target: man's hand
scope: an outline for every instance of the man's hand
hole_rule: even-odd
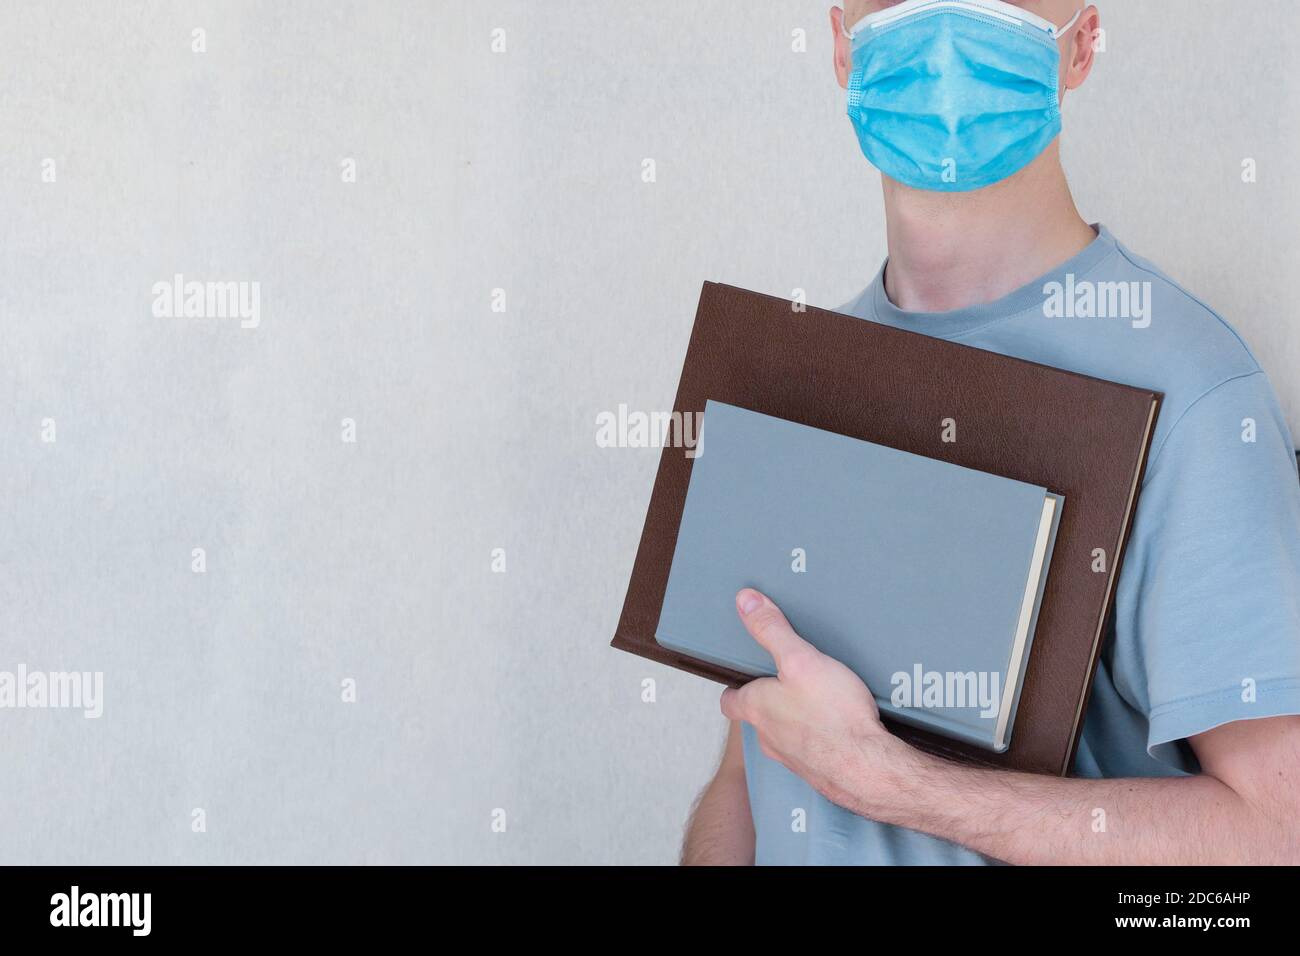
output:
[[[1062,778],[963,766],[924,754],[884,730],[872,695],[856,675],[800,638],[773,602],[748,588],[737,595],[738,611],[751,635],[773,656],[779,674],[723,693],[723,714],[755,726],[763,752],[800,776],[831,801],[863,817],[932,834],[1006,862],[1036,864],[1297,864],[1300,856],[1300,717],[1285,716],[1233,722],[1189,738],[1203,771],[1195,776],[1112,779]],[[1105,810],[1106,828],[1096,829],[1097,810]]]
[[[779,608],[761,593],[745,588],[736,597],[738,612],[750,635],[773,656],[779,676],[754,680],[739,689],[727,689],[721,697],[721,710],[727,718],[747,722],[755,728],[763,753],[785,765],[833,802],[852,809],[863,805],[862,781],[868,781],[873,788],[890,786],[890,780],[901,770],[908,747],[882,727],[874,697],[859,677],[844,665],[818,651],[796,634]]]

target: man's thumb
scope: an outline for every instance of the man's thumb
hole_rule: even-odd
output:
[[[736,602],[739,615],[749,633],[773,658],[779,672],[783,665],[783,659],[791,653],[806,646],[806,642],[795,632],[782,612],[771,600],[756,590],[747,588],[737,593]]]

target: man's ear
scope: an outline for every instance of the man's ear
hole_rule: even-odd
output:
[[[1068,49],[1070,59],[1063,64],[1063,74],[1061,78],[1061,86],[1062,92],[1079,88],[1088,77],[1095,62],[1096,48],[1095,42],[1101,29],[1099,12],[1095,6],[1089,6],[1079,18],[1075,25],[1064,39],[1070,42]]]
[[[834,40],[834,67],[837,80],[841,88],[847,88],[851,57],[850,42],[844,35],[843,24],[844,13],[840,7],[831,7],[830,12],[830,17]]]

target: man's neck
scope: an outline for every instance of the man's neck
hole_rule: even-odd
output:
[[[888,251],[885,287],[890,300],[902,310],[917,312],[942,312],[995,301],[1061,265],[1092,242],[1096,234],[1078,212],[1068,188],[1055,143],[1024,170],[1000,184],[970,193],[943,193],[914,190],[887,179],[885,185]]]

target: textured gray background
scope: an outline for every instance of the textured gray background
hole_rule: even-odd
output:
[[[689,802],[714,763],[723,726],[714,685],[609,650],[657,461],[655,451],[596,448],[597,412],[669,405],[702,279],[714,279],[836,307],[870,280],[884,252],[878,178],[858,152],[831,69],[825,2],[457,2],[73,3],[53,0],[0,6],[0,493],[0,668],[103,670],[106,712],[97,722],[68,711],[0,710],[0,861],[58,863],[233,862],[672,862]],[[1082,209],[1222,311],[1253,345],[1300,425],[1300,342],[1293,293],[1300,239],[1294,164],[1300,142],[1294,0],[1125,0],[1101,4],[1110,43],[1086,89],[1066,101],[1066,160]],[[244,331],[235,321],[154,318],[151,285],[174,275],[261,282],[262,326]],[[1240,183],[1242,157],[1259,161],[1259,183]],[[493,547],[507,548],[508,573],[489,573]],[[207,548],[208,573],[190,572],[191,548]],[[358,703],[339,702],[342,678],[358,680]],[[358,182],[340,182],[341,158],[357,158]],[[658,703],[641,703],[642,678],[658,680]],[[206,28],[208,53],[190,52],[192,28]],[[358,442],[339,441],[343,417],[357,419]],[[191,833],[192,808],[207,810],[208,832]],[[790,52],[793,29],[808,30],[808,52]],[[494,807],[507,809],[508,831],[490,832]],[[57,420],[57,443],[39,441],[45,417]],[[489,50],[494,27],[506,29],[507,53]],[[643,158],[656,159],[658,182],[640,181]],[[507,313],[488,308],[495,287],[507,290]],[[45,157],[57,160],[57,183],[40,181]]]

